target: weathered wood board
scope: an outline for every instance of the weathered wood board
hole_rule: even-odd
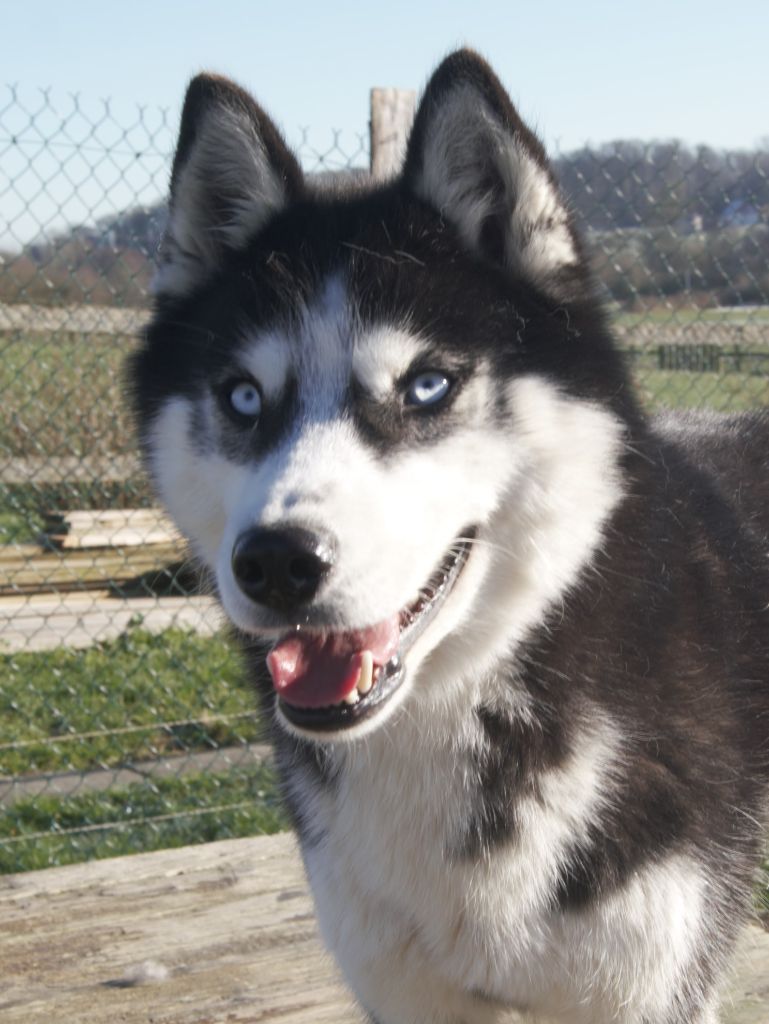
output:
[[[240,839],[0,878],[0,1019],[6,1024],[220,1024],[277,1021],[287,1024],[359,1024],[362,1020],[319,944],[310,899],[292,837],[283,835],[250,840]],[[724,1024],[769,1024],[769,935],[753,927],[743,945],[736,978],[724,1012]]]
[[[279,1020],[288,1024],[356,1024],[360,1019],[319,945],[311,904],[292,839],[285,835],[253,840],[236,840],[0,878],[0,1019],[5,1024],[206,1024]]]
[[[79,549],[146,546],[155,544],[172,545],[181,543],[181,537],[168,516],[159,508],[136,508],[129,509],[77,510],[49,512],[45,517],[44,534],[50,543],[61,549]]]
[[[157,634],[169,628],[187,629],[208,636],[222,628],[223,618],[219,607],[212,597],[201,595],[178,597],[140,596],[122,597],[113,592],[97,589],[83,592],[39,593],[4,595],[0,586],[0,653],[49,650],[61,646],[81,649],[118,637],[139,620],[143,629]]]
[[[113,547],[64,551],[42,552],[38,547],[32,551],[28,545],[5,552],[0,560],[0,596],[13,596],[21,594],[56,593],[101,589],[110,584],[120,584],[147,573],[160,572],[184,559],[186,548],[181,540],[172,543],[135,547]]]

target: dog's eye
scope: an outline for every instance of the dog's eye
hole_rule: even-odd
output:
[[[248,380],[243,380],[232,383],[228,388],[227,398],[231,407],[239,416],[253,420],[257,419],[261,412],[262,401],[260,393],[255,383]]]
[[[418,406],[424,406],[436,404],[447,396],[451,388],[451,383],[448,377],[440,371],[428,371],[419,374],[411,380],[406,391],[406,402],[411,405]]]

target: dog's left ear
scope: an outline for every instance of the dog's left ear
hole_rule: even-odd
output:
[[[560,193],[541,142],[521,120],[499,80],[483,59],[470,50],[459,50],[445,59],[430,79],[418,109],[407,150],[403,173],[407,185],[456,227],[466,245],[483,258],[525,276],[533,285],[562,302],[583,294],[588,282],[588,273],[571,217]]]

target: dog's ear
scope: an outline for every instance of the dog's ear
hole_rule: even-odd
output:
[[[466,245],[483,258],[525,276],[534,285],[560,301],[575,297],[586,287],[587,269],[571,217],[560,193],[541,142],[521,120],[499,80],[483,59],[470,50],[459,50],[445,59],[430,79],[418,109],[407,149],[403,175],[411,190],[432,205],[457,228]]]
[[[247,92],[225,78],[203,73],[192,80],[186,93],[177,148],[172,169],[169,219],[153,288],[157,295],[183,295],[211,273],[224,250],[240,248],[275,212],[302,193],[303,181],[301,169],[271,120]]]

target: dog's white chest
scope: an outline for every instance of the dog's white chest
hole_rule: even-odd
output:
[[[611,732],[603,728],[584,736],[565,765],[540,774],[536,793],[517,799],[509,837],[475,856],[463,856],[461,841],[480,800],[470,745],[436,748],[404,726],[398,739],[380,737],[354,751],[334,788],[315,792],[305,808],[325,838],[304,851],[322,933],[353,989],[383,1024],[439,1020],[460,1017],[471,1024],[486,1024],[502,1006],[526,1008],[578,1023],[612,1021],[624,1001],[645,989],[646,1012],[654,1012],[673,975],[685,970],[699,913],[701,880],[675,859],[638,877],[592,912],[564,914],[554,909],[552,899],[564,860],[573,843],[582,839],[606,798],[605,770],[615,750]]]
[[[414,735],[396,751],[378,742],[356,751],[335,792],[321,794],[315,803],[315,822],[326,834],[325,840],[304,852],[324,937],[364,1004],[381,1006],[387,977],[396,978],[409,1003],[430,990],[430,1001],[467,999],[469,1007],[481,996],[508,1002],[529,1001],[531,949],[544,941],[547,894],[555,869],[555,851],[544,848],[553,831],[544,826],[537,829],[536,850],[517,842],[481,859],[464,857],[460,845],[478,797],[469,754],[452,749],[430,749]],[[384,1000],[389,1004],[396,996],[391,991]]]

